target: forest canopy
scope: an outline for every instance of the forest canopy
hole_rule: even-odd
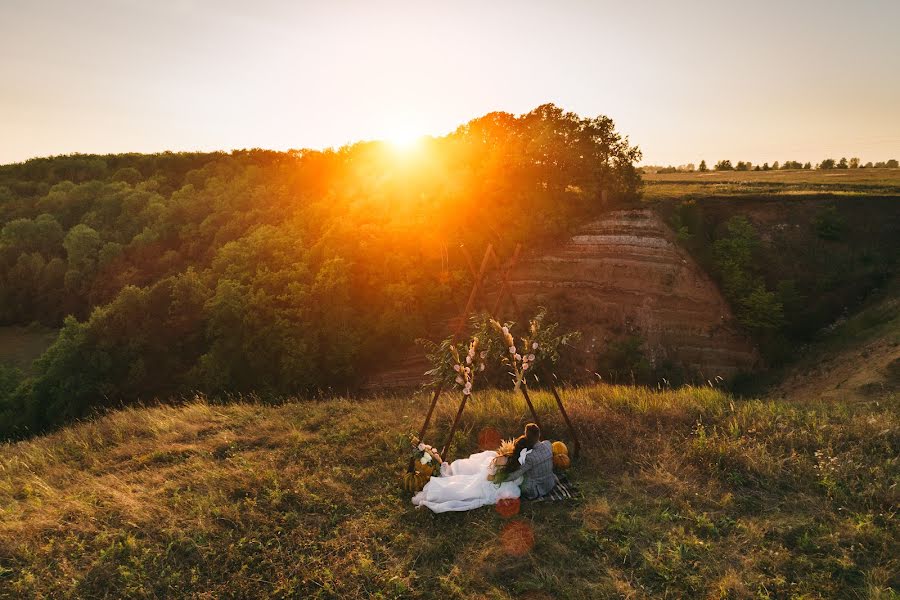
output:
[[[86,415],[97,408],[200,391],[211,394],[264,393],[310,393],[323,389],[351,390],[385,353],[422,335],[467,280],[463,265],[446,265],[446,247],[547,243],[612,204],[638,195],[641,179],[634,166],[641,155],[606,117],[584,118],[548,103],[520,116],[497,111],[471,121],[445,137],[423,139],[413,151],[402,152],[384,142],[364,142],[334,150],[265,151],[60,156],[0,167],[0,325],[39,323],[61,329],[57,340],[26,375],[4,368],[0,393],[0,434],[15,437]]]

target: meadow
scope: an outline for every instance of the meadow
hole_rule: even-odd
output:
[[[839,195],[900,195],[900,169],[880,168],[851,169],[740,171],[719,171],[648,174],[643,175],[643,199],[648,201],[661,200],[680,200],[705,196],[776,195],[820,195],[824,194]]]
[[[0,597],[108,597],[509,598],[894,598],[900,586],[896,519],[900,414],[896,393],[873,402],[836,403],[741,400],[708,386],[658,390],[601,384],[562,392],[586,443],[570,474],[585,497],[574,502],[523,503],[517,515],[504,516],[490,506],[468,513],[435,514],[413,508],[399,484],[407,445],[404,435],[417,429],[427,404],[427,393],[367,400],[289,401],[275,407],[248,400],[222,405],[195,398],[179,406],[133,407],[49,435],[0,448]],[[478,433],[488,426],[512,436],[528,416],[519,395],[488,390],[475,395],[455,441],[455,457],[477,450]],[[534,393],[549,439],[565,432],[547,393]],[[428,439],[440,443],[456,404],[445,396]]]

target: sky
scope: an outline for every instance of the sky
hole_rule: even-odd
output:
[[[472,118],[497,110],[520,114],[548,101],[584,116],[608,115],[644,154],[643,164],[680,164],[726,158],[756,163],[858,156],[865,162],[900,157],[900,0],[680,1],[491,1],[195,0],[0,0],[0,164],[55,154],[268,148],[319,148],[414,134],[444,135]]]

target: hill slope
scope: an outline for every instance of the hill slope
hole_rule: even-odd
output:
[[[873,296],[859,312],[832,325],[802,357],[788,375],[779,382],[772,394],[785,398],[814,398],[838,402],[878,400],[885,396],[900,391],[900,277]]]
[[[394,397],[365,401],[291,402],[276,406],[241,403],[219,406],[196,400],[179,407],[131,408],[36,439],[0,447],[0,597],[230,597],[405,598],[804,597],[808,598],[893,597],[900,590],[896,514],[900,417],[896,394],[877,405],[739,401],[709,387],[664,391],[602,385],[563,392],[571,413],[588,443],[571,474],[586,496],[576,503],[523,504],[520,514],[506,520],[489,507],[469,513],[437,515],[413,508],[398,485],[406,433],[416,428],[428,401],[424,396]],[[457,441],[457,456],[476,450],[479,430],[493,425],[509,436],[517,432],[527,415],[520,399],[508,393],[478,392],[471,403]],[[564,431],[545,394],[535,393],[550,439]],[[440,442],[456,403],[445,397],[429,439]]]

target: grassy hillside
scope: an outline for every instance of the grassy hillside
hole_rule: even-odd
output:
[[[131,408],[42,437],[0,448],[0,597],[127,597],[502,598],[704,597],[721,598],[895,598],[900,588],[896,508],[900,467],[900,411],[896,393],[886,393],[875,402],[833,404],[737,400],[709,387],[673,391],[599,385],[563,393],[587,443],[571,475],[586,495],[579,503],[523,504],[520,514],[506,520],[489,507],[469,513],[437,515],[413,508],[398,485],[405,434],[417,428],[428,401],[424,395],[369,400],[296,401],[273,407],[248,402],[214,406],[197,399],[177,407]],[[517,395],[481,391],[474,396],[457,441],[457,456],[476,450],[479,430],[493,425],[509,436],[519,431],[527,413]],[[537,394],[551,439],[564,431],[546,395]],[[456,406],[445,397],[431,441],[438,443]]]

